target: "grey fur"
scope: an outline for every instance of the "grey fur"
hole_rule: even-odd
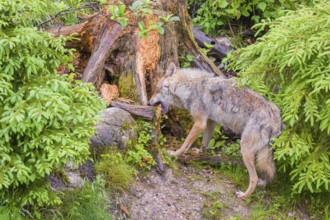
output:
[[[265,179],[264,183],[271,181],[275,174],[275,164],[272,158],[272,153],[269,147],[270,139],[280,135],[282,125],[280,111],[276,105],[268,101],[263,97],[255,92],[245,87],[238,88],[233,80],[216,77],[210,73],[196,69],[189,68],[185,69],[177,69],[173,63],[171,63],[165,76],[161,78],[152,97],[148,103],[151,105],[161,104],[165,114],[170,106],[187,109],[193,117],[195,122],[193,127],[180,149],[174,152],[173,155],[177,156],[187,151],[200,133],[206,128],[202,143],[205,149],[207,148],[215,126],[216,124],[220,124],[224,127],[231,130],[236,133],[241,135],[241,150],[244,162],[249,172],[250,178],[250,184],[248,190],[244,193],[240,192],[236,193],[238,197],[244,199],[250,195],[254,190],[257,184],[258,179],[256,171],[256,165],[259,169],[261,174]]]

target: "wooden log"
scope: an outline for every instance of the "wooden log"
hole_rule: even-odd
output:
[[[139,116],[144,118],[147,120],[151,121],[155,116],[154,109],[152,106],[134,105],[118,102],[112,101],[110,105],[110,106],[115,107],[117,107],[125,110],[131,114],[135,116]]]
[[[200,47],[205,48],[205,43],[210,44],[215,46],[212,48],[208,54],[209,55],[221,60],[222,59],[223,59],[232,48],[231,47],[219,44],[215,39],[209,36],[200,30],[196,28],[193,28],[193,30],[194,36],[196,41]]]
[[[185,155],[181,155],[178,159],[181,163],[186,163],[199,162],[215,166],[228,165],[233,166],[237,166],[244,167],[243,161],[241,160],[232,159],[221,155],[215,155],[201,154],[193,155],[187,154],[183,154]]]
[[[104,68],[105,62],[108,58],[111,52],[110,48],[114,43],[123,33],[121,26],[122,25],[106,20],[105,24],[97,40],[99,42],[94,52],[93,52],[83,73],[82,80],[84,82],[88,82],[92,83],[97,87],[99,87],[103,81],[104,75]]]

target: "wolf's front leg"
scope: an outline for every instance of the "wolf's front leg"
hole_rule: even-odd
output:
[[[195,118],[195,122],[191,130],[185,140],[181,147],[176,151],[173,153],[171,154],[174,156],[178,156],[185,152],[186,151],[188,151],[192,144],[196,139],[201,132],[205,129],[206,125],[206,119],[204,119],[201,117],[193,117]]]

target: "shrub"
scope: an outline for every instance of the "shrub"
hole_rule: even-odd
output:
[[[281,107],[283,122],[287,126],[282,135],[274,142],[275,156],[280,170],[289,172],[293,186],[293,191],[299,193],[306,190],[312,192],[329,191],[330,175],[330,168],[329,164],[330,156],[329,145],[330,123],[330,42],[329,38],[330,34],[329,24],[330,16],[330,3],[326,2],[317,4],[313,7],[305,7],[296,11],[290,11],[284,16],[272,21],[264,22],[255,26],[259,31],[268,26],[269,32],[259,39],[257,43],[232,53],[229,58],[230,63],[229,68],[239,71],[242,83],[247,85],[276,103]]]
[[[200,26],[205,32],[212,35],[217,34],[222,30],[222,26],[228,25],[228,22],[234,21],[243,18],[247,18],[252,19],[253,22],[258,22],[262,19],[271,19],[276,18],[284,14],[284,10],[290,9],[293,10],[300,4],[308,4],[312,2],[311,0],[298,1],[296,0],[283,1],[265,0],[255,0],[251,1],[247,0],[237,0],[233,1],[225,0],[208,0],[204,1],[194,0],[190,0],[188,4],[196,4],[200,6],[193,21],[196,26]]]
[[[94,91],[93,85],[74,82],[64,75],[60,77],[57,73],[57,68],[61,65],[65,65],[72,60],[72,51],[64,48],[65,38],[54,38],[50,34],[39,31],[31,26],[30,18],[43,12],[42,1],[29,0],[21,1],[0,0],[0,134],[0,206],[16,204],[19,208],[25,205],[34,205],[39,206],[55,204],[61,201],[49,191],[49,184],[46,177],[53,170],[62,166],[69,161],[73,161],[78,164],[84,161],[89,153],[89,139],[93,134],[98,112],[105,106]]]

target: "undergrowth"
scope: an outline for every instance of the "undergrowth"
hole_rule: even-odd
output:
[[[63,191],[60,196],[63,204],[43,211],[43,219],[71,219],[80,220],[93,219],[97,220],[106,219],[113,219],[112,215],[109,212],[110,201],[107,200],[107,193],[105,187],[106,182],[101,176],[97,176],[93,183],[86,181],[83,188],[75,188],[77,189]]]

